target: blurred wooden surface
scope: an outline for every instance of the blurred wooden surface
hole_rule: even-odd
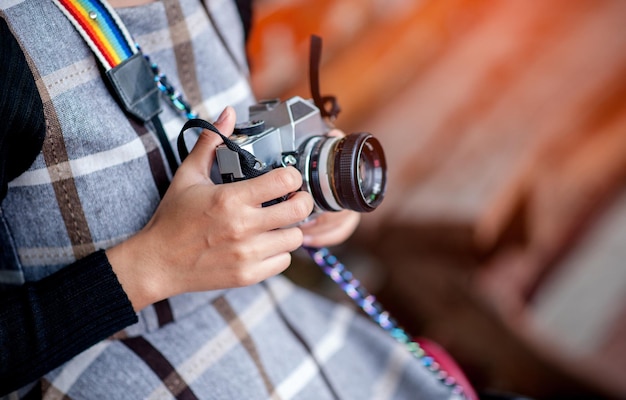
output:
[[[321,93],[336,95],[343,109],[335,124],[346,132],[369,130],[381,140],[388,160],[389,184],[386,199],[376,211],[364,216],[362,226],[348,245],[350,252],[367,252],[383,266],[384,279],[379,295],[411,331],[437,339],[457,357],[478,387],[509,390],[537,397],[568,396],[587,394],[626,397],[626,279],[624,257],[605,257],[601,232],[614,232],[617,249],[626,248],[626,231],[614,226],[619,219],[603,217],[611,210],[626,209],[620,193],[626,189],[626,4],[623,0],[421,0],[301,0],[297,1],[257,0],[255,29],[250,42],[253,85],[259,98],[308,96],[308,44],[311,33],[324,37]],[[613,297],[599,295],[610,285]]]

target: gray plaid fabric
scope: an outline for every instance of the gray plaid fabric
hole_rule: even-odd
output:
[[[423,367],[381,330],[345,306],[336,305],[294,286],[281,276],[247,288],[181,295],[142,310],[137,324],[96,345],[42,378],[44,398],[107,399],[267,399],[354,399],[449,398],[453,396]],[[102,81],[95,58],[63,14],[48,0],[0,0],[0,9],[24,49],[43,100],[48,133],[41,153],[29,170],[9,184],[9,192],[0,210],[1,233],[12,238],[15,264],[1,266],[0,283],[16,284],[37,280],[90,253],[123,241],[143,226],[154,211],[171,175],[150,125],[140,125],[125,116]],[[236,58],[229,56],[198,0],[168,0],[117,11],[136,41],[205,119],[213,120],[227,104],[235,106],[240,120],[247,119],[247,106],[254,101],[246,76],[243,32],[235,4],[227,0],[210,1],[208,5]],[[185,120],[165,104],[161,118],[172,142]]]

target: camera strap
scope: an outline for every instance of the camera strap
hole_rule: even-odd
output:
[[[477,397],[468,381],[452,359],[447,359],[448,367],[456,372],[455,376],[446,371],[434,356],[428,353],[420,343],[412,339],[411,335],[403,329],[382,305],[353,275],[327,248],[319,248],[303,247],[317,265],[332,281],[336,283],[347,296],[374,322],[398,342],[423,364],[422,365],[442,384],[450,389],[453,394],[466,399],[476,399]]]
[[[161,111],[160,96],[161,91],[165,92],[166,87],[155,73],[155,68],[141,52],[139,48],[133,41],[129,33],[114,10],[105,0],[52,0],[55,5],[63,12],[92,51],[101,65],[118,101],[127,113],[144,123],[151,122],[167,159],[172,175],[176,171],[178,164],[171,145],[158,115]]]
[[[341,110],[335,96],[322,96],[320,93],[320,88],[319,71],[321,63],[322,49],[322,41],[321,37],[312,34],[310,41],[310,54],[309,79],[311,95],[315,105],[319,109],[322,116],[331,120],[331,121],[335,120]]]
[[[207,121],[200,119],[189,119],[184,125],[181,130],[177,140],[177,146],[181,162],[188,156],[189,152],[186,145],[184,135],[185,131],[191,128],[198,128],[207,129],[219,135],[228,149],[237,153],[239,158],[242,171],[246,179],[257,177],[267,172],[267,169],[259,169],[261,162],[257,160],[255,156],[251,153],[242,148],[237,144],[224,135],[212,124]]]

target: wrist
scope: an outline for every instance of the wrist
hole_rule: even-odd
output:
[[[169,296],[165,289],[159,268],[157,267],[156,260],[151,260],[155,256],[146,247],[142,245],[141,232],[125,241],[105,251],[106,255],[113,270],[132,304],[135,311],[138,311]]]

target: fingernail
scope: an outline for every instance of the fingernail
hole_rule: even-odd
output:
[[[303,245],[309,245],[311,242],[313,238],[311,237],[313,236],[305,236],[307,235],[303,236]]]
[[[219,116],[217,120],[215,122],[216,124],[220,124],[224,122],[228,116],[230,112],[230,107],[226,107]]]
[[[306,220],[299,226],[302,228],[309,227],[314,225],[317,223],[317,219],[308,219],[310,220]]]

